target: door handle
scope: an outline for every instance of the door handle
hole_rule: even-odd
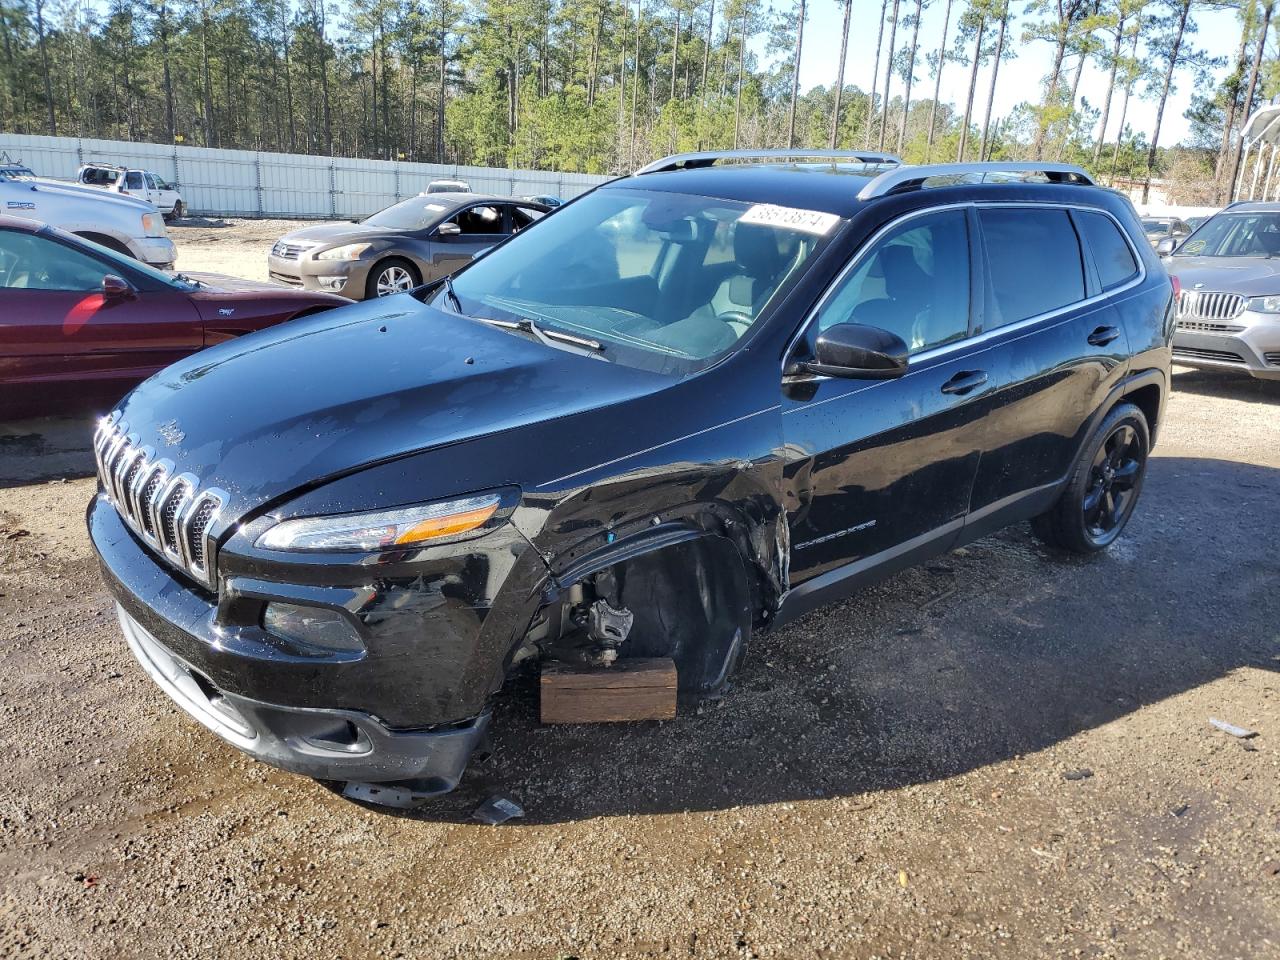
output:
[[[985,371],[963,371],[958,373],[941,386],[941,391],[946,394],[964,395],[981,386],[987,382],[988,377]]]
[[[1087,342],[1091,345],[1098,346],[1104,346],[1109,344],[1119,338],[1120,332],[1116,327],[1108,326],[1101,326],[1092,331],[1087,338]]]

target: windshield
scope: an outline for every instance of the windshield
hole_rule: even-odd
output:
[[[1169,221],[1157,221],[1147,220],[1142,222],[1145,232],[1148,236],[1152,236],[1164,234],[1169,232],[1170,225]]]
[[[1280,211],[1272,212],[1221,214],[1213,216],[1191,235],[1173,255],[1177,256],[1223,257],[1274,257],[1280,254]]]
[[[366,218],[362,223],[367,225],[399,230],[414,230],[423,229],[435,223],[449,208],[443,204],[418,196],[401,201]]]
[[[660,371],[688,372],[733,346],[752,327],[776,292],[793,276],[840,222],[834,215],[681,194],[609,189],[593,192],[522,232],[460,273],[451,284],[458,310],[473,317],[512,323],[525,322],[598,341],[603,358]],[[446,289],[432,301],[444,310],[454,302]]]

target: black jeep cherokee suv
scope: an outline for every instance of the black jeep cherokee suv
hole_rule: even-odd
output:
[[[673,657],[685,695],[720,690],[755,633],[929,556],[1023,519],[1051,544],[1081,553],[1103,549],[1118,536],[1133,511],[1170,380],[1171,286],[1130,205],[1076,168],[1044,163],[907,167],[884,155],[755,156],[694,154],[670,158],[579,198],[443,282],[262,331],[189,357],[142,384],[100,426],[95,445],[102,482],[87,521],[129,645],[148,672],[185,710],[225,739],[266,762],[328,781],[406,783],[420,795],[452,789],[488,723],[487,703],[513,666],[534,657],[607,663],[616,657]]]

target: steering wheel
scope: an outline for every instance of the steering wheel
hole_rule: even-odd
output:
[[[754,318],[747,310],[731,308],[717,313],[716,319],[733,328],[739,336],[754,322]]]

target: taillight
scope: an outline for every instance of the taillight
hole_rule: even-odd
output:
[[[1170,278],[1173,292],[1173,296],[1175,300],[1179,299],[1182,290],[1179,278],[1175,275],[1170,275]]]

